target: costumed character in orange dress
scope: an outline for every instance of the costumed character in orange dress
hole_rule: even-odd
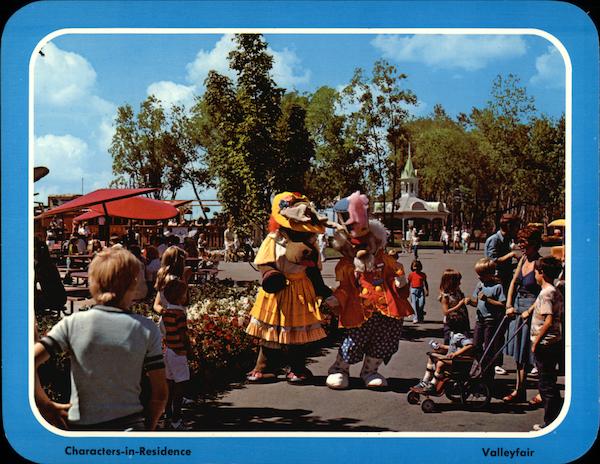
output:
[[[368,198],[357,191],[350,196],[339,201],[333,206],[341,226],[334,235],[333,246],[343,254],[335,270],[339,286],[327,303],[339,311],[339,326],[346,329],[346,335],[339,349],[336,361],[329,369],[326,384],[333,389],[343,389],[349,386],[349,365],[363,361],[360,376],[368,388],[378,388],[387,386],[387,379],[377,371],[381,364],[386,364],[397,351],[402,332],[403,318],[414,313],[409,301],[409,290],[403,266],[384,251],[388,232],[378,220],[368,220]]]
[[[325,231],[326,217],[320,217],[306,196],[299,193],[285,192],[274,196],[269,227],[269,233],[260,247],[254,262],[262,273],[262,284],[251,313],[251,320],[245,332],[261,339],[260,352],[254,369],[248,374],[247,379],[252,382],[259,382],[269,379],[274,379],[282,366],[289,364],[288,383],[301,383],[311,378],[312,374],[306,367],[306,344],[325,338],[326,334],[321,324],[320,299],[331,297],[331,290],[324,283],[320,272],[321,262],[317,244],[317,235]]]

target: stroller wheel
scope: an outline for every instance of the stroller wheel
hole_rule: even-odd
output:
[[[489,387],[487,384],[481,381],[475,381],[469,386],[467,394],[467,401],[470,406],[474,409],[479,410],[484,408],[488,406],[491,400],[491,395]]]
[[[449,380],[445,388],[445,394],[448,399],[453,402],[462,402],[462,390],[461,386],[458,381],[454,380]]]
[[[409,391],[407,395],[407,400],[409,404],[419,404],[420,399],[420,395],[416,392],[412,391]]]
[[[427,399],[422,402],[421,407],[423,412],[427,413],[431,413],[435,411],[436,407],[436,405],[434,401],[430,399]]]

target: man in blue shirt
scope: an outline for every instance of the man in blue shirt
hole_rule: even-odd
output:
[[[484,256],[493,260],[496,264],[496,275],[501,281],[504,292],[507,293],[513,274],[513,258],[518,258],[517,252],[511,250],[511,242],[516,236],[519,226],[519,222],[518,217],[512,214],[504,214],[500,220],[500,229],[494,234],[487,238],[484,247]]]
[[[511,250],[511,242],[514,239],[519,228],[519,221],[518,217],[512,214],[504,214],[500,220],[500,229],[494,234],[488,237],[484,246],[484,256],[493,260],[496,265],[496,275],[500,280],[504,294],[506,295],[512,279],[514,270],[513,263],[513,258],[519,258],[516,251]],[[498,360],[499,364],[495,368],[496,373],[502,375],[506,375],[506,370],[502,367],[503,359],[503,355],[499,355]]]

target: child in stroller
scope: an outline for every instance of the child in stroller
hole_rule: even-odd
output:
[[[411,388],[411,391],[422,394],[433,395],[438,395],[442,393],[444,388],[444,384],[449,377],[448,373],[452,368],[455,360],[462,360],[466,354],[470,352],[473,346],[473,342],[469,335],[468,316],[464,306],[457,311],[451,312],[447,317],[447,322],[451,331],[450,336],[450,340],[448,345],[440,344],[432,340],[430,344],[434,351],[427,353],[428,360],[424,377],[418,384]],[[463,360],[472,362],[472,358],[467,358]]]
[[[488,385],[481,380],[481,373],[471,375],[472,368],[478,364],[471,355],[473,351],[473,342],[471,338],[466,307],[464,305],[457,310],[447,315],[447,323],[450,329],[450,340],[448,345],[442,345],[432,341],[431,345],[434,351],[428,353],[428,360],[426,372],[423,380],[409,390],[407,399],[410,404],[421,404],[422,409],[425,413],[436,411],[436,406],[431,397],[445,396],[453,402],[459,402],[474,409],[480,409],[488,405],[491,399],[490,391]],[[421,403],[420,396],[426,397]]]

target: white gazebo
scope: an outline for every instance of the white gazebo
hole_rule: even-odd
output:
[[[426,221],[431,224],[430,230],[433,230],[433,222],[440,219],[440,227],[445,224],[447,218],[450,213],[444,202],[426,201],[418,198],[418,192],[419,182],[416,171],[413,166],[411,156],[409,151],[408,159],[401,174],[400,185],[401,183],[401,196],[392,205],[392,202],[386,202],[385,207],[386,217],[388,221],[401,225],[401,229],[404,237],[406,228],[406,221],[408,220],[414,223]],[[383,217],[383,202],[376,201],[373,205],[373,214],[380,219]]]

